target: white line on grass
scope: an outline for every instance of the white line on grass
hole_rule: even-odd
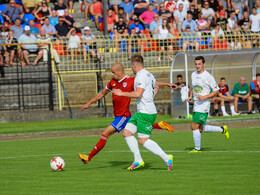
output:
[[[0,160],[10,159],[23,158],[41,157],[45,157],[52,156],[52,157],[64,155],[69,155],[74,154],[72,155],[77,155],[77,153],[61,153],[57,154],[51,154],[33,155],[15,156],[0,157]],[[203,151],[203,153],[260,153],[260,151],[247,151],[238,150],[234,151]],[[180,153],[187,153],[190,151],[184,150],[165,150],[165,152]],[[128,153],[131,151],[127,150],[112,151],[114,150],[110,151],[105,151],[103,152],[114,153]],[[139,151],[142,152],[148,152],[150,151],[144,150]]]

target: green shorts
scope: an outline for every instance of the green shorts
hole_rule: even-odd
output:
[[[157,114],[151,114],[139,113],[135,113],[128,122],[129,123],[131,123],[137,127],[137,132],[140,133],[151,135],[153,128],[153,124],[157,116]]]
[[[208,118],[208,113],[194,112],[193,113],[193,117],[192,122],[199,124],[206,124],[207,116]]]

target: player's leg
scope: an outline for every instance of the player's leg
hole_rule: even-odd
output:
[[[191,129],[193,133],[194,146],[195,146],[193,150],[189,152],[192,153],[201,152],[201,129],[203,129],[203,128],[202,124],[200,124],[196,122],[192,122],[191,125]],[[193,120],[194,120],[195,115],[194,113]]]
[[[154,123],[153,125],[153,129],[162,129],[167,130],[173,132],[174,132],[174,128],[170,125],[168,124],[164,121],[160,121],[159,123]]]
[[[116,132],[116,129],[111,125],[109,125],[103,132],[100,139],[96,144],[90,154],[87,155],[79,154],[79,156],[83,163],[86,164],[90,162],[92,158],[102,150],[105,146],[108,138]]]

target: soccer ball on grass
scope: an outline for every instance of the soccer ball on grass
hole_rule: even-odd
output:
[[[61,171],[63,170],[65,166],[65,162],[63,158],[59,157],[54,157],[50,162],[51,169],[54,171]]]

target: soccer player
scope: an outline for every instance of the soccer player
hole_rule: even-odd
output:
[[[215,97],[214,105],[215,113],[216,115],[218,112],[218,103],[220,103],[223,116],[231,116],[226,112],[225,107],[225,102],[230,102],[230,108],[232,116],[235,116],[240,114],[235,112],[234,102],[234,98],[229,92],[229,88],[224,77],[223,76],[220,80],[220,83],[218,85],[220,89],[219,88],[219,92],[218,97]]]
[[[136,98],[137,112],[131,118],[128,122],[123,133],[125,140],[134,156],[134,161],[132,165],[126,169],[131,170],[137,169],[144,166],[144,162],[142,158],[139,150],[138,143],[143,146],[150,151],[156,155],[160,156],[167,165],[168,170],[172,170],[173,159],[173,155],[168,155],[162,150],[158,144],[149,138],[152,132],[153,124],[155,120],[157,115],[157,111],[153,100],[156,93],[156,81],[154,77],[151,73],[144,69],[143,57],[137,54],[131,57],[131,65],[133,72],[136,76],[134,83],[134,91],[130,92],[125,92],[119,89],[113,89],[113,94],[120,96],[131,98]],[[137,132],[138,138],[138,142],[134,136]],[[177,87],[173,83],[173,87]]]
[[[193,72],[191,76],[192,82],[192,86],[188,100],[191,104],[194,95],[193,117],[191,125],[191,128],[193,132],[193,136],[195,147],[190,153],[194,153],[201,152],[201,132],[219,132],[223,133],[226,137],[226,139],[229,139],[229,134],[227,126],[225,125],[222,127],[206,125],[205,126],[206,122],[210,108],[210,98],[212,98],[219,94],[219,88],[214,78],[210,73],[205,70],[205,60],[203,56],[199,56],[195,58],[195,63],[196,71]]]
[[[123,97],[118,96],[113,94],[112,98],[113,100],[113,114],[115,115],[115,119],[102,133],[100,140],[96,144],[92,151],[87,155],[79,154],[79,158],[81,159],[84,164],[87,164],[97,153],[103,149],[109,137],[115,133],[123,130],[131,116],[129,109],[131,98]],[[91,104],[95,103],[106,95],[114,89],[120,89],[125,92],[132,92],[134,89],[134,77],[130,77],[125,74],[124,70],[123,65],[119,63],[112,64],[111,70],[113,79],[108,83],[106,87],[93,98],[82,107],[82,111],[89,108]],[[173,127],[163,121],[162,121],[157,124],[154,124],[153,127],[155,128],[168,130],[172,132],[174,131]],[[162,83],[161,86],[169,85],[170,87],[173,86],[167,83]]]

